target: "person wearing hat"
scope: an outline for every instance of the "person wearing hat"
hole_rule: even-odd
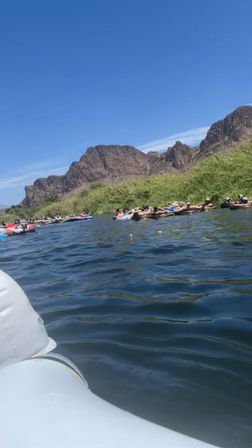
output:
[[[231,204],[232,206],[233,201],[230,197],[226,197],[222,203],[220,205],[221,208],[229,208],[230,206]]]
[[[202,205],[206,211],[207,210],[210,209],[214,207],[214,205],[211,201],[211,198],[210,197],[206,197],[205,200]]]
[[[191,204],[191,203],[190,199],[187,199],[186,204],[183,208],[185,209],[183,210],[190,210],[201,211],[203,207],[202,204]]]
[[[236,202],[232,201],[230,203],[230,208],[233,210],[241,208],[246,208],[250,206],[252,206],[252,201],[249,201],[246,195],[239,194]]]
[[[242,194],[239,194],[238,197],[238,203],[243,204],[247,204],[249,202],[247,196]]]

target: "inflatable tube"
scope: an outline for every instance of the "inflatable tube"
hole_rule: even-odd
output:
[[[16,230],[12,228],[8,228],[7,227],[6,232],[9,236],[22,235],[33,232],[35,232],[35,227],[34,225],[30,225],[25,228]]]
[[[12,365],[0,370],[1,397],[0,408],[1,429],[0,436],[0,446],[6,448],[142,448],[207,448],[209,445],[148,422],[116,407],[94,395],[76,372],[69,367],[59,362],[42,358],[25,361]]]
[[[0,440],[0,447],[7,448],[143,448],[209,448],[213,446],[146,421],[116,407],[93,394],[79,371],[73,364],[60,355],[44,354],[55,348],[55,343],[49,339],[42,322],[31,306],[26,296],[19,286],[5,274],[0,271],[0,395],[0,419],[1,423]]]
[[[139,215],[136,211],[133,216],[132,219],[138,221],[138,220],[153,219],[165,218],[167,217],[174,216],[175,213],[170,211],[166,211],[168,212],[158,213],[150,213],[142,215]]]
[[[62,222],[67,223],[67,222],[82,221],[90,219],[93,219],[93,216],[90,214],[86,214],[88,215],[83,215],[75,216],[63,219]]]
[[[51,339],[48,336],[41,318],[33,309],[26,295],[17,283],[1,270],[0,273],[0,367],[39,355],[47,353],[56,347],[56,343]]]
[[[33,224],[27,224],[26,232],[27,231],[31,231],[29,232],[33,231],[34,233],[35,229],[35,225]]]
[[[230,205],[230,209],[233,210],[241,209],[245,209],[251,206],[249,205],[251,204],[239,204],[233,203],[235,204]]]

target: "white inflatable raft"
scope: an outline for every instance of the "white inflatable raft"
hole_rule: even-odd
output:
[[[0,271],[0,419],[1,423],[0,438],[0,448],[185,448],[205,448],[213,446],[167,429],[139,418],[108,403],[93,394],[78,369],[69,361],[60,355],[49,353],[56,345],[54,341],[48,337],[41,319],[31,306],[26,296],[20,287],[7,275]]]

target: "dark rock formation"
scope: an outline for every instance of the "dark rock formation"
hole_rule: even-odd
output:
[[[193,149],[177,141],[175,145],[162,154],[153,152],[146,155],[134,147],[114,145],[89,147],[85,153],[78,162],[73,162],[65,175],[37,179],[33,185],[25,187],[26,196],[22,204],[27,207],[35,207],[47,201],[52,201],[73,190],[81,186],[84,187],[96,182],[116,182],[131,177],[162,173],[168,170],[175,169],[186,169],[192,160]]]
[[[247,140],[252,138],[252,106],[243,106],[238,108],[230,114],[224,119],[213,124],[210,128],[205,139],[201,143],[199,147],[190,147],[178,141],[164,153],[150,152],[146,155],[132,146],[104,145],[89,147],[85,153],[78,162],[73,162],[65,175],[57,176],[50,176],[44,179],[37,179],[33,185],[25,187],[26,196],[22,204],[28,207],[40,205],[45,201],[54,200],[71,191],[79,187],[84,187],[96,182],[116,182],[131,177],[162,173],[172,170],[185,170],[194,163],[200,157],[235,145],[242,141]]]
[[[37,179],[33,185],[27,186],[25,188],[26,195],[23,201],[23,205],[27,207],[36,206],[41,204],[46,201],[53,200],[81,186],[85,187],[89,184],[95,182],[114,182],[134,176],[147,175],[149,169],[147,156],[143,153],[135,148],[130,146],[124,146],[114,145],[108,146],[100,145],[102,146],[89,147],[85,153],[78,162],[73,162],[65,175],[57,176],[50,176],[46,178]]]
[[[147,154],[149,161],[150,168],[149,173],[152,174],[161,173],[170,170],[183,170],[188,168],[195,156],[196,149],[177,141],[173,147],[169,147],[166,152],[162,153],[150,152]]]
[[[209,130],[205,139],[201,142],[200,147],[200,155],[204,155],[237,145],[239,142],[251,139],[252,137],[252,106],[241,106],[234,110],[233,112],[226,116],[226,118],[216,122],[211,126]]]

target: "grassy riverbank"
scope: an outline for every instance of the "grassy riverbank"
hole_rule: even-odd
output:
[[[194,203],[202,201],[206,196],[210,196],[214,202],[218,204],[227,196],[236,198],[238,193],[245,193],[252,199],[252,141],[235,149],[215,155],[209,156],[185,173],[167,174],[136,178],[114,184],[95,184],[71,197],[62,199],[45,205],[38,209],[33,211],[33,216],[53,215],[58,214],[64,215],[89,211],[95,213],[113,212],[118,207],[129,207],[144,204],[163,206],[176,200],[185,201],[188,197]]]

